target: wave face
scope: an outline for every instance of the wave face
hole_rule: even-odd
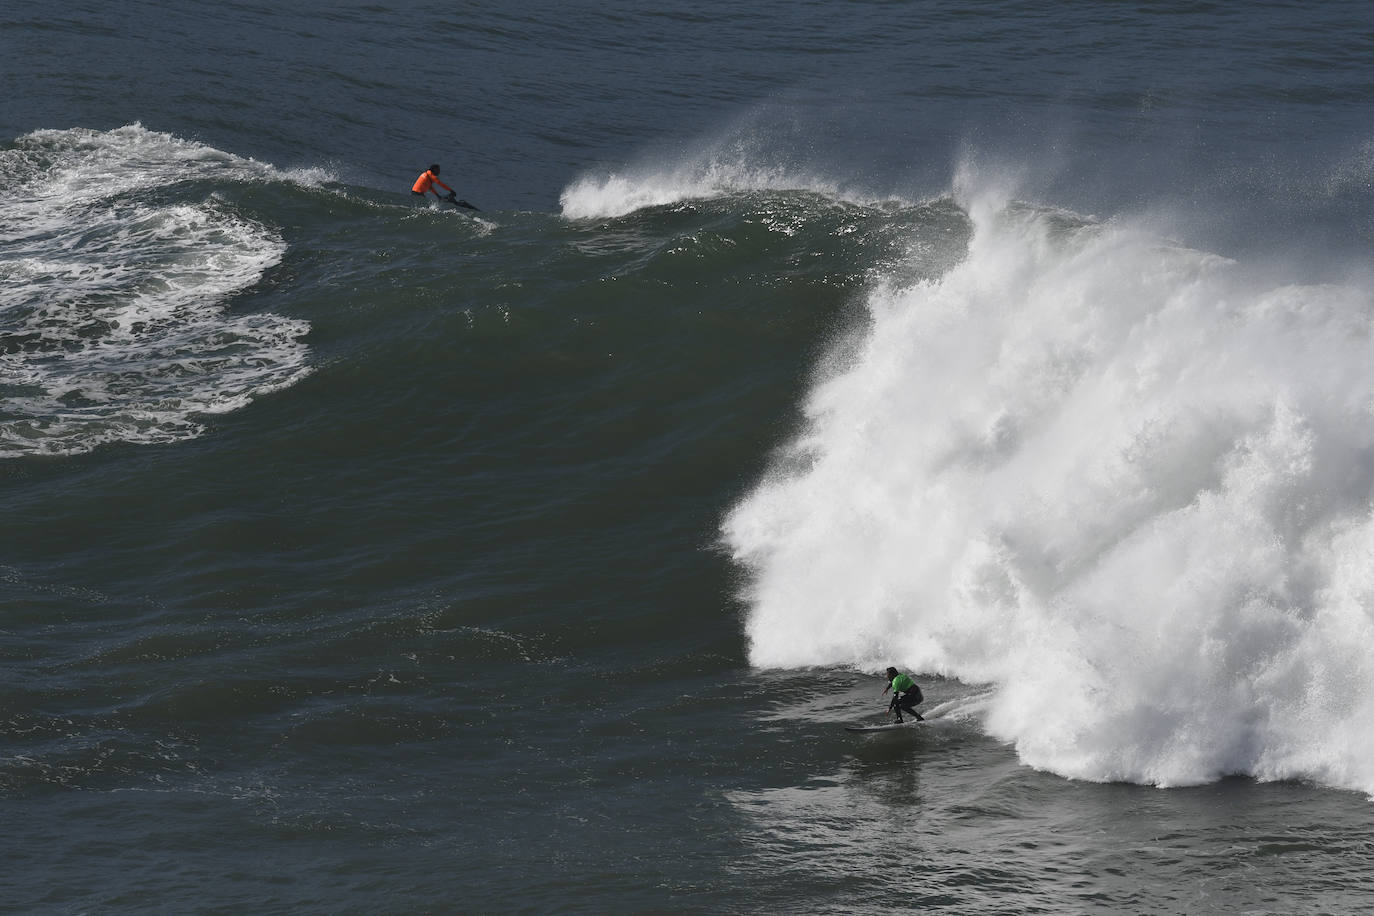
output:
[[[957,195],[973,227],[966,258],[938,279],[877,288],[866,299],[871,326],[816,380],[806,399],[804,428],[723,523],[723,541],[747,573],[749,658],[759,667],[902,665],[989,686],[967,709],[1031,765],[1074,778],[1175,786],[1241,773],[1268,780],[1299,778],[1374,792],[1374,663],[1367,650],[1374,632],[1374,293],[1358,285],[1303,285],[1266,281],[1238,262],[1170,243],[1130,221],[1106,223],[1017,205],[966,180]]]
[[[135,125],[111,131],[45,130],[28,134],[0,154],[0,374],[4,379],[4,406],[0,410],[0,457],[78,454],[110,442],[156,443],[190,439],[203,429],[197,416],[236,410],[261,394],[293,384],[308,372],[307,323],[264,313],[232,314],[229,303],[280,262],[287,247],[277,231],[238,214],[207,191],[197,194],[195,182],[256,182],[285,180],[270,167]]]

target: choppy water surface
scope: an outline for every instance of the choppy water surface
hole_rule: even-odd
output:
[[[72,4],[57,11],[26,2],[1,14],[0,148],[0,790],[6,823],[1,907],[14,912],[619,912],[1360,913],[1370,892],[1371,605],[1374,167],[1367,68],[1374,25],[1360,6],[897,4],[470,7],[449,13],[398,5]],[[878,717],[888,663],[917,674],[930,721],[909,733],[860,737],[841,726]],[[413,201],[409,183],[434,160],[478,213]]]

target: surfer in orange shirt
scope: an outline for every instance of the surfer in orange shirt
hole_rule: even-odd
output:
[[[412,188],[412,195],[423,196],[428,192],[432,192],[441,199],[446,199],[432,187],[436,184],[448,191],[448,199],[456,198],[456,192],[446,184],[439,180],[440,168],[439,164],[432,164],[429,169],[419,176]]]
[[[421,174],[412,187],[412,195],[423,197],[430,191],[441,200],[462,208],[478,211],[479,209],[465,200],[458,199],[455,191],[439,179],[440,169],[440,164],[433,164],[425,172]],[[447,196],[440,195],[434,188],[436,184],[448,191]]]

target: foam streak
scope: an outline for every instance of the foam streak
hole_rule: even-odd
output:
[[[194,415],[237,409],[255,396],[293,383],[307,373],[306,323],[269,314],[227,315],[222,306],[227,298],[250,287],[281,260],[286,247],[275,231],[208,202],[170,203],[157,197],[188,178],[241,181],[268,180],[275,174],[269,167],[133,125],[114,131],[40,131],[21,139],[15,148],[0,155],[0,357],[5,397],[0,414],[0,457],[77,454],[111,441],[168,442],[195,436],[202,430]]]

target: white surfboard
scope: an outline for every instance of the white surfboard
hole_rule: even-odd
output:
[[[909,719],[899,723],[887,723],[878,725],[864,726],[846,726],[846,732],[867,733],[896,731],[908,729],[914,726],[921,724],[920,720]]]

